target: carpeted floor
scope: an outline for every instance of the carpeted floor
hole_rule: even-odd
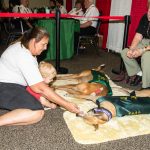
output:
[[[100,144],[88,145],[82,145],[75,142],[63,118],[63,110],[58,108],[55,110],[48,110],[46,111],[44,119],[38,123],[33,125],[25,126],[4,127],[0,127],[0,150],[123,150],[121,149],[128,150],[149,150],[150,148],[149,141],[150,135],[139,136],[125,139],[108,142]],[[112,53],[108,53],[103,51],[99,51],[99,55],[97,55],[95,49],[90,48],[83,53],[73,57],[72,59],[68,60],[61,61],[61,67],[65,67],[69,69],[69,73],[76,73],[86,69],[89,69],[97,66],[100,64],[105,63],[106,65],[105,71],[111,78],[115,77],[111,72],[111,68],[118,68],[120,64],[120,59],[117,54]],[[119,85],[133,89],[139,89],[140,86],[135,88],[131,87],[123,82],[119,83]],[[6,112],[1,110],[0,114]],[[54,60],[52,63],[55,64]]]

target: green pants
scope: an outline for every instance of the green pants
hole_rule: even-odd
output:
[[[121,116],[130,115],[147,114],[149,114],[150,112],[150,97],[144,97],[128,96],[103,96],[105,97],[101,97],[96,100],[96,102],[99,108],[101,103],[102,102],[107,101],[111,102],[115,107],[116,109],[116,116],[121,117]]]
[[[121,56],[124,62],[128,75],[131,76],[135,75],[140,71],[142,70],[143,75],[142,76],[142,87],[145,88],[150,87],[150,51],[145,52],[141,57],[141,66],[137,63],[136,59],[131,59],[127,57],[127,51],[130,49],[126,48],[121,51]],[[150,40],[148,39],[143,39],[138,45],[137,47],[140,48],[142,48],[146,46],[150,45]]]

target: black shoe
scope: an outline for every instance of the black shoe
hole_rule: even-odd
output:
[[[140,84],[142,80],[142,76],[140,76],[136,75],[134,79],[130,82],[130,86],[136,86]]]

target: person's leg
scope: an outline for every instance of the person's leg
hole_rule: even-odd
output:
[[[96,28],[95,28],[91,26],[86,28],[81,28],[80,31],[80,35],[83,36],[93,35],[96,34]]]
[[[139,97],[150,97],[150,90],[149,89],[145,89],[143,90],[135,91],[136,96]]]
[[[7,125],[26,125],[30,124],[35,123],[41,120],[44,114],[44,112],[43,107],[39,101],[38,101],[31,95],[27,92],[25,87],[21,85],[10,83],[0,83],[0,108],[2,109],[9,110],[9,112],[5,114],[0,116],[0,126]]]
[[[43,97],[40,97],[40,101],[42,105],[48,108],[55,109],[56,108],[56,104],[53,103],[49,101]]]
[[[35,111],[28,109],[17,109],[13,110],[5,114],[0,116],[0,126],[9,125],[27,125],[39,122],[43,117],[44,115],[44,110],[33,110]]]
[[[90,27],[84,28],[80,28],[80,33],[75,32],[74,39],[74,49],[76,54],[78,54],[79,46],[81,50],[81,46],[83,50],[84,49],[85,49],[84,41],[83,43],[79,43],[82,42],[80,40],[81,36],[85,36],[94,35],[96,34],[96,28],[95,28],[91,26]]]
[[[127,54],[128,48],[125,48],[125,49],[121,51],[121,56],[124,62],[128,75],[131,76],[136,75],[140,70],[141,72],[141,69],[139,65],[135,59],[131,59],[127,57]]]
[[[142,73],[143,71],[142,80],[142,88],[145,88],[150,87],[150,68],[149,70],[150,62],[150,51],[145,52],[142,56],[141,61]]]

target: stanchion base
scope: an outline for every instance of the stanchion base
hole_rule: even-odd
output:
[[[63,67],[60,67],[57,71],[58,74],[67,74],[68,73],[68,69]]]

